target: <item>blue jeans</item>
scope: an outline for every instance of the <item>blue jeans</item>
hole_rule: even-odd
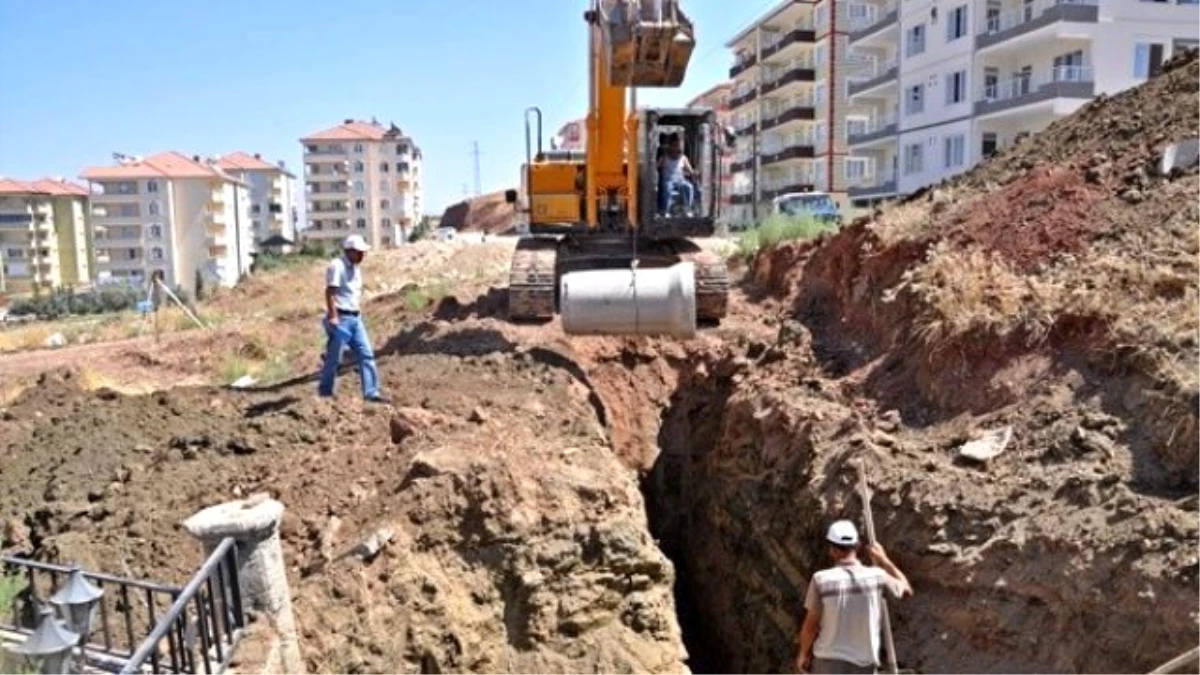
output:
[[[322,322],[328,338],[326,354],[319,385],[319,395],[325,397],[333,396],[337,371],[340,364],[343,349],[349,347],[356,355],[364,398],[371,398],[380,395],[378,373],[373,349],[361,316],[349,316],[341,315],[337,326],[330,325],[327,316]]]
[[[697,195],[697,189],[690,181],[684,180],[670,181],[661,179],[659,184],[658,205],[660,215],[666,215],[670,209],[672,192],[678,191],[680,197],[686,210],[692,211]]]

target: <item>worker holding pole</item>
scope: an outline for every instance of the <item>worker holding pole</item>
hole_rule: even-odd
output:
[[[881,629],[886,608],[883,593],[885,588],[896,598],[913,593],[908,579],[888,557],[882,546],[874,542],[867,548],[875,566],[866,566],[858,559],[859,534],[854,524],[846,519],[831,524],[826,537],[834,567],[816,572],[809,583],[805,607],[806,614],[799,636],[799,652],[796,663],[800,673],[875,673],[880,664]]]

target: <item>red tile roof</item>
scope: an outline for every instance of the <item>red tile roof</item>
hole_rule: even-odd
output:
[[[85,187],[69,181],[57,179],[46,178],[34,181],[21,181],[9,179],[0,179],[0,194],[16,195],[21,194],[36,194],[56,196],[87,196],[89,191]]]
[[[355,121],[351,120],[337,126],[317,132],[302,138],[301,141],[333,141],[356,140],[384,140],[392,129],[376,122]],[[396,127],[395,136],[403,137],[402,133]]]
[[[140,160],[123,163],[115,166],[91,167],[84,170],[80,177],[91,180],[151,178],[161,177],[168,178],[222,178],[228,180],[234,180],[221,171],[203,162],[186,156],[178,152],[170,151],[150,156]]]
[[[221,169],[227,171],[268,170],[281,170],[279,166],[270,163],[261,159],[261,156],[253,155],[244,152],[238,151],[223,156],[218,159],[216,166]]]

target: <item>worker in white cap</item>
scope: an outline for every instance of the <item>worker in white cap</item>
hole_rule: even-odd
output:
[[[372,402],[387,403],[387,399],[380,390],[379,379],[374,353],[361,313],[362,281],[361,263],[370,247],[361,235],[351,235],[343,242],[343,255],[331,261],[326,272],[326,313],[323,323],[328,339],[326,352],[319,385],[319,396],[333,397],[335,381],[343,350],[348,347],[356,356],[364,399]]]
[[[875,566],[864,566],[857,556],[859,537],[855,525],[846,519],[831,524],[826,537],[834,567],[815,572],[808,586],[805,617],[799,636],[800,647],[796,663],[800,673],[876,673],[879,665],[883,595],[885,589],[897,598],[913,593],[909,581],[888,557],[882,546],[877,543],[870,546],[868,551]]]

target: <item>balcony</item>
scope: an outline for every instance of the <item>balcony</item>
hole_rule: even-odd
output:
[[[897,3],[888,3],[882,6],[866,5],[867,11],[866,15],[860,18],[852,18],[850,24],[851,29],[848,40],[850,45],[877,34],[886,29],[898,25],[898,8]]]
[[[974,111],[976,116],[988,115],[1032,104],[1050,101],[1061,98],[1070,99],[1092,99],[1095,95],[1095,84],[1091,66],[1058,66],[1050,68],[1049,77],[1020,76],[985,86],[975,102]]]
[[[338,171],[308,172],[306,179],[307,183],[323,183],[332,182],[337,183],[343,186],[343,191],[348,191],[348,186],[349,172],[345,170],[336,170]]]
[[[1098,0],[1037,0],[1029,4],[1006,11],[987,16],[982,23],[976,37],[976,49],[982,50],[1061,22],[1086,23],[1097,23],[1099,14],[1098,9]]]
[[[143,256],[139,256],[132,258],[125,256],[111,256],[111,253],[104,264],[108,269],[137,270],[144,269],[146,265],[146,260]]]
[[[736,109],[743,106],[752,101],[757,97],[757,90],[753,85],[741,87],[735,90],[730,100],[730,109]]]
[[[847,192],[850,199],[872,199],[885,197],[897,194],[897,182],[895,172],[889,170],[877,172],[872,175],[864,176],[850,180]]]
[[[730,80],[745,72],[758,63],[758,60],[756,56],[750,55],[743,57],[739,57],[734,66],[732,66],[729,72]]]
[[[29,229],[33,222],[33,218],[32,214],[26,213],[0,213],[0,229],[23,230]]]
[[[745,154],[740,154],[730,166],[730,173],[739,173],[751,170],[754,165],[754,155],[747,153]]]
[[[786,144],[778,148],[764,148],[761,162],[764,167],[795,159],[812,159],[815,154],[815,145],[817,141],[812,134],[795,134],[787,139]]]
[[[874,118],[859,131],[848,134],[848,144],[853,145],[861,145],[885,139],[894,139],[898,133],[898,117],[894,114]]]
[[[815,104],[812,96],[797,96],[790,100],[779,108],[774,115],[764,120],[762,126],[764,130],[772,129],[796,121],[811,121],[815,119]]]
[[[753,194],[749,192],[745,192],[743,193],[733,193],[730,198],[730,203],[736,205],[749,204],[753,202]]]
[[[765,95],[795,82],[815,82],[815,71],[812,59],[806,58],[798,58],[791,61],[768,79],[764,81],[761,94]]]
[[[140,232],[136,233],[122,233],[118,232],[107,232],[104,237],[97,237],[94,244],[98,247],[112,248],[115,247],[140,247],[143,243],[144,239]]]
[[[899,63],[897,59],[892,59],[885,62],[877,64],[868,72],[861,75],[852,75],[848,84],[848,92],[851,97],[876,88],[884,84],[899,84],[898,71]]]
[[[763,181],[762,190],[762,196],[764,200],[772,199],[788,193],[813,191],[817,182],[817,177],[808,171],[793,171],[787,174],[776,177],[769,178]]]
[[[762,57],[763,61],[776,55],[797,43],[815,43],[815,30],[813,26],[801,24],[789,31],[781,34],[768,45],[764,45],[762,49]]]

